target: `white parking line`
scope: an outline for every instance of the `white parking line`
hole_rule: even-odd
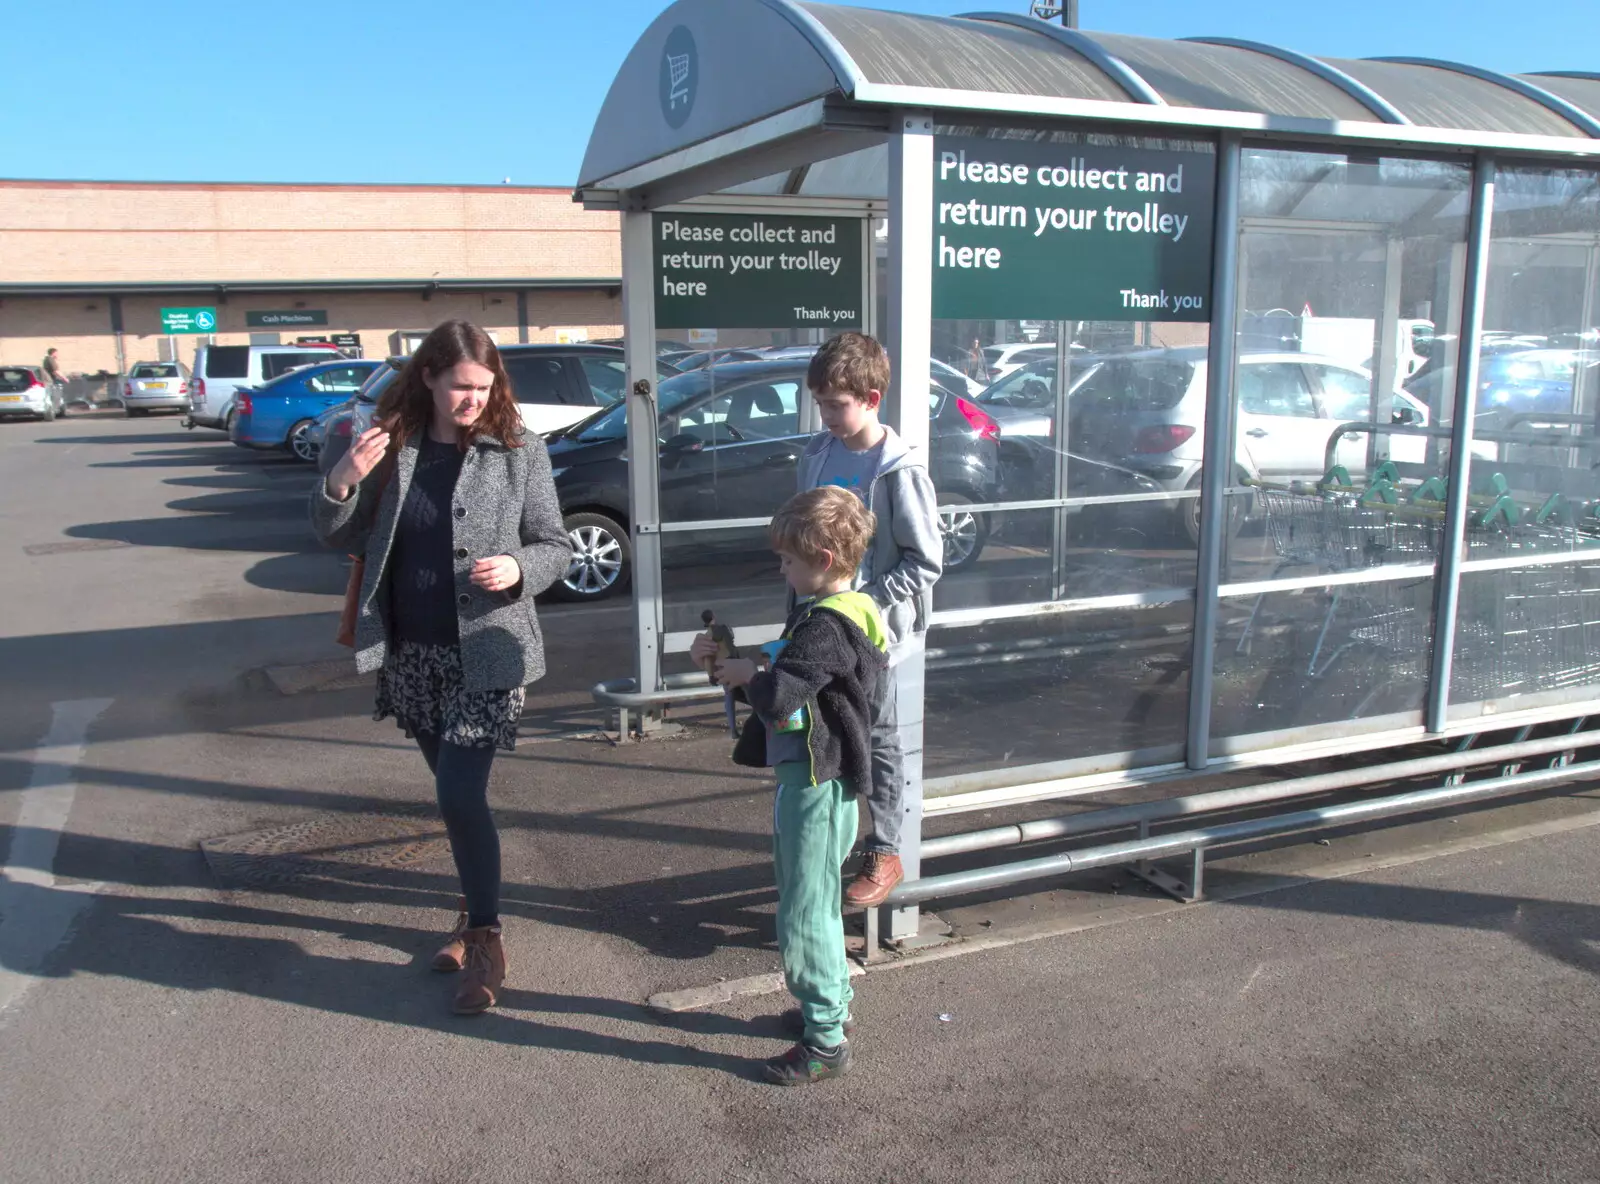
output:
[[[22,791],[20,810],[0,874],[0,1014],[17,1002],[37,978],[42,961],[68,937],[78,917],[100,885],[96,884],[58,885],[52,870],[62,832],[68,823],[77,787],[75,771],[85,755],[88,730],[113,700],[102,698],[53,703],[51,727],[33,756],[33,769],[28,787]]]

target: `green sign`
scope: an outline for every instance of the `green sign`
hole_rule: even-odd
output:
[[[862,325],[864,220],[857,217],[837,217],[701,214],[656,214],[653,221],[656,323],[659,328],[858,328]]]
[[[1215,154],[1191,148],[1161,149],[938,136],[934,145],[933,314],[936,319],[1210,321]]]
[[[195,307],[193,308],[162,308],[160,312],[162,332],[168,334],[209,334],[216,331],[218,323],[215,307]]]
[[[247,327],[254,328],[317,326],[324,326],[328,324],[328,313],[324,310],[259,310],[245,312]]]

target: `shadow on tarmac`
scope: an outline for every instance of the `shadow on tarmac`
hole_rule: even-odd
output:
[[[582,1016],[659,1026],[660,1021],[640,1005],[612,998],[505,989],[497,1010],[477,1017],[453,1017],[445,1006],[455,980],[426,969],[440,936],[350,918],[328,919],[242,905],[189,900],[100,896],[95,901],[93,926],[109,930],[98,940],[74,941],[46,967],[6,967],[28,973],[60,978],[79,973],[133,979],[168,988],[194,992],[222,990],[304,1008],[501,1043],[618,1058],[634,1062],[711,1069],[754,1081],[761,1062],[665,1041],[604,1034],[534,1019],[516,1013]],[[312,953],[291,939],[227,933],[197,933],[168,920],[226,925],[246,925],[305,930],[395,950],[410,959],[405,965]],[[691,1033],[777,1036],[776,1020],[746,1022],[705,1013],[673,1020],[672,1026]],[[57,889],[14,883],[8,892],[23,915],[47,909]],[[529,956],[512,945],[511,959]]]

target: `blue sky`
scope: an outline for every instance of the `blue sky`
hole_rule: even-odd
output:
[[[0,104],[0,176],[59,179],[461,183],[572,184],[596,113],[619,64],[642,30],[667,5],[661,0],[463,0],[450,8],[422,0],[327,0],[323,3],[246,4],[230,0],[177,9],[111,0],[69,0],[53,5],[12,5],[6,17],[7,40],[49,84],[33,89],[10,88]],[[1211,34],[1247,37],[1329,56],[1415,55],[1453,59],[1510,72],[1545,69],[1600,69],[1600,3],[1595,0],[1475,0],[1409,5],[1390,0],[1343,0],[1339,4],[1250,0],[1081,0],[1083,27],[1159,37]],[[1025,11],[1027,0],[855,0],[874,7],[950,15],[987,8]]]

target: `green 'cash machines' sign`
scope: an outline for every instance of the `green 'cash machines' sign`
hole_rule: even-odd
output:
[[[935,140],[933,234],[933,315],[936,319],[1209,321],[1215,188],[1215,154],[1198,146],[1175,148],[1132,147],[940,136]]]

